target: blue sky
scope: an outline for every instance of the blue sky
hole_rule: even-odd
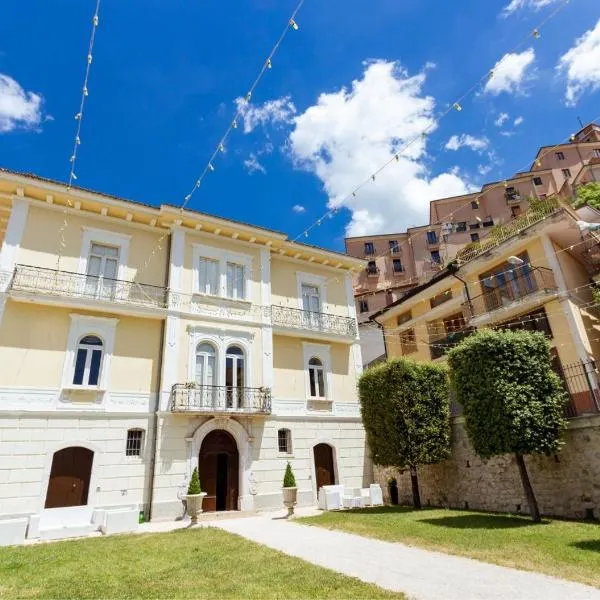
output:
[[[463,102],[463,110],[438,120],[441,113],[560,4],[563,0],[402,0],[328,0],[306,0],[297,18],[299,30],[289,32],[245,111],[244,119],[189,204],[191,208],[285,231],[293,238],[344,197],[410,137],[431,124],[432,133],[337,214],[312,231],[305,241],[340,250],[345,235],[399,230],[426,220],[428,200],[464,192],[486,181],[504,178],[530,163],[539,145],[556,143],[578,128],[577,115],[585,122],[600,116],[600,6],[597,0],[572,0],[542,29],[540,39],[530,38],[498,67],[494,76]],[[144,202],[181,204],[235,112],[235,99],[243,97],[298,0],[261,0],[205,2],[175,0],[102,0],[76,172],[80,186]],[[4,0],[0,32],[0,166],[65,181],[68,174],[93,10],[94,0]]]

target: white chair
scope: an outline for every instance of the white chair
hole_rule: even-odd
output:
[[[370,504],[373,506],[379,506],[383,505],[383,493],[380,484],[371,484],[369,489],[370,493]]]
[[[344,508],[360,508],[364,506],[361,489],[359,488],[348,488],[342,497],[342,504]]]
[[[322,486],[319,491],[318,498],[318,507],[322,510],[339,510],[342,506],[342,497],[344,493],[344,485],[329,485],[327,486]]]

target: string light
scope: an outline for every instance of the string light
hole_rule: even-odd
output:
[[[209,158],[207,164],[190,192],[185,195],[181,208],[184,209],[192,198],[194,193],[200,186],[200,184],[209,171],[214,171],[214,167],[213,163],[230,135],[231,131],[238,128],[238,120],[243,118],[245,111],[253,96],[255,90],[267,70],[271,70],[273,66],[272,60],[282,43],[290,28],[297,30],[298,26],[295,19],[305,0],[300,0],[292,13],[278,39],[262,64],[262,67],[257,76],[245,95],[245,104],[238,104],[237,109],[229,126],[219,141],[215,149]]]
[[[410,148],[416,141],[425,138],[433,128],[438,126],[441,120],[454,110],[460,112],[463,110],[462,101],[476,91],[489,77],[490,70],[487,70],[485,74],[481,77],[464,93],[456,100],[448,104],[448,109],[439,116],[436,121],[432,122],[413,138],[408,141],[405,145],[378,169],[366,180],[361,183],[349,194],[340,202],[343,203],[348,200],[351,196],[355,197],[354,192],[358,191],[367,184],[375,181],[374,174],[378,174],[383,170],[400,155]],[[508,52],[504,54],[496,63],[493,70],[498,68],[512,55],[522,46],[527,43],[530,37],[530,31],[526,36]],[[538,31],[553,18],[568,4],[569,0],[563,0],[536,28]],[[305,230],[309,232],[315,227],[314,223]],[[294,241],[298,240],[304,233],[304,231],[294,238]]]
[[[75,173],[75,168],[78,155],[78,150],[81,143],[81,130],[83,119],[86,100],[89,94],[88,89],[88,83],[90,74],[96,31],[99,24],[99,13],[101,0],[97,0],[92,20],[92,24],[87,54],[86,66],[79,109],[75,115],[76,127],[72,152],[69,159],[70,167],[68,181],[66,185],[66,191],[70,192],[72,188],[72,182],[78,179]],[[72,202],[69,196],[67,196],[64,212],[64,217],[62,226],[59,232],[59,250],[57,254],[57,270],[60,270],[60,264],[62,253],[66,243],[66,238],[65,234],[68,226],[67,213],[69,208],[72,207]]]

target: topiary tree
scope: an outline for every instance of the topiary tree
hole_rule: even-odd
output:
[[[480,330],[464,340],[448,353],[451,383],[464,410],[465,425],[470,440],[476,453],[483,458],[509,453],[514,454],[533,521],[540,522],[539,510],[523,457],[528,454],[536,453],[551,454],[561,447],[561,433],[565,426],[564,413],[565,394],[560,379],[551,366],[550,347],[543,334],[523,331],[504,331]]]
[[[410,470],[414,508],[421,508],[417,469],[418,465],[436,463],[447,458],[450,452],[449,392],[446,366],[430,363],[420,363],[406,359],[392,359],[364,372],[358,383],[362,418],[373,460],[376,464]]]
[[[592,207],[600,210],[600,182],[590,182],[577,188],[576,196],[572,202],[575,209],[579,208],[587,204]]]
[[[201,493],[201,488],[199,476],[197,468],[194,468],[189,484],[188,489],[188,495],[197,495]]]
[[[297,487],[296,484],[295,478],[290,462],[288,462],[286,468],[284,476],[283,485],[284,488],[293,488]]]

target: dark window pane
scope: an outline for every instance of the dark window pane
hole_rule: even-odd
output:
[[[73,383],[73,384],[77,385],[81,385],[83,382],[83,378],[87,352],[85,349],[79,349],[77,353]]]
[[[226,361],[226,383],[225,381],[226,386],[232,386],[233,384],[233,359],[227,356]]]
[[[102,353],[102,350],[93,350],[92,355],[90,367],[89,381],[88,384],[91,385],[97,385],[98,383]]]
[[[96,336],[84,336],[86,337],[82,338],[80,344],[95,345],[103,346],[102,345],[102,341]]]
[[[312,397],[316,397],[316,387],[315,374],[315,370],[311,368],[310,370],[309,368],[310,391],[310,396]]]
[[[322,369],[318,370],[318,383],[319,391],[318,395],[321,397],[325,397],[324,373]]]

